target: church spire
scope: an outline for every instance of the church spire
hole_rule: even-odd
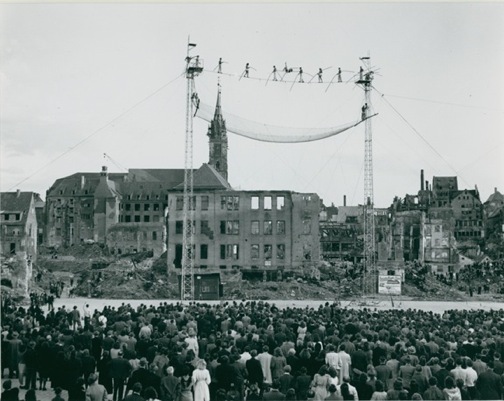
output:
[[[227,154],[228,144],[225,121],[222,115],[221,100],[221,86],[218,82],[218,91],[214,117],[210,124],[207,134],[209,138],[209,162],[208,164],[212,166],[227,180],[228,176]]]
[[[218,86],[218,91],[216,105],[214,116],[214,120],[220,119],[221,121],[223,120],[222,116],[221,105],[221,86],[219,81]]]

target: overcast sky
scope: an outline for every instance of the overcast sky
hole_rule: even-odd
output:
[[[196,4],[0,4],[0,93],[1,191],[23,190],[44,193],[56,179],[78,172],[97,172],[106,164],[113,173],[129,168],[184,168],[186,81],[182,75],[189,35],[207,71],[196,79],[196,88],[202,102],[215,105],[218,75],[212,72],[222,56],[224,72],[237,76],[222,76],[222,104],[224,111],[249,120],[287,127],[333,127],[353,121],[359,117],[364,95],[354,84],[290,84],[238,78],[247,62],[253,67],[249,77],[268,78],[273,66],[303,67],[306,82],[320,67],[325,69],[323,79],[327,83],[341,66],[346,80],[360,67],[359,57],[369,55],[376,70],[371,108],[379,115],[372,119],[375,205],[386,208],[395,196],[416,193],[420,186],[420,169],[425,169],[425,179],[431,181],[433,176],[459,176],[459,189],[478,187],[484,202],[496,187],[504,191],[504,2],[490,3],[442,3]],[[341,205],[346,194],[349,206],[363,202],[364,124],[336,136],[309,144],[276,144],[257,142],[229,134],[229,181],[233,187],[244,189],[282,189],[318,193],[327,204]],[[194,168],[208,161],[207,122],[194,119]]]

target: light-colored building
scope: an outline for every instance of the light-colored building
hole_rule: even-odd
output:
[[[0,251],[2,255],[9,256],[19,255],[30,260],[35,260],[37,253],[37,246],[38,228],[36,212],[36,204],[41,202],[39,195],[33,192],[22,192],[18,190],[17,192],[2,192],[0,195],[0,216],[1,230]]]
[[[236,191],[229,188],[208,188],[209,179],[201,181],[195,176],[194,187],[195,206],[194,215],[194,259],[196,268],[227,270],[235,269],[274,270],[295,270],[301,267],[316,265],[320,261],[319,222],[320,201],[316,194],[300,193],[289,191]],[[169,198],[168,241],[168,263],[171,268],[180,268],[182,263],[183,225],[183,192],[170,191]],[[206,167],[218,174],[211,166]]]

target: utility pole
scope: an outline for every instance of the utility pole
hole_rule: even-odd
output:
[[[189,42],[187,47],[186,66],[187,91],[186,104],[186,117],[185,150],[184,183],[183,206],[183,240],[181,282],[181,301],[194,301],[194,235],[193,228],[195,204],[193,193],[193,127],[194,107],[199,101],[195,89],[194,78],[200,74],[203,70],[203,66],[199,56],[190,56],[190,50],[197,45]]]

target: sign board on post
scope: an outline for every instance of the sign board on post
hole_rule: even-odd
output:
[[[401,295],[401,282],[402,278],[400,274],[391,275],[385,274],[380,274],[378,278],[378,294]]]

